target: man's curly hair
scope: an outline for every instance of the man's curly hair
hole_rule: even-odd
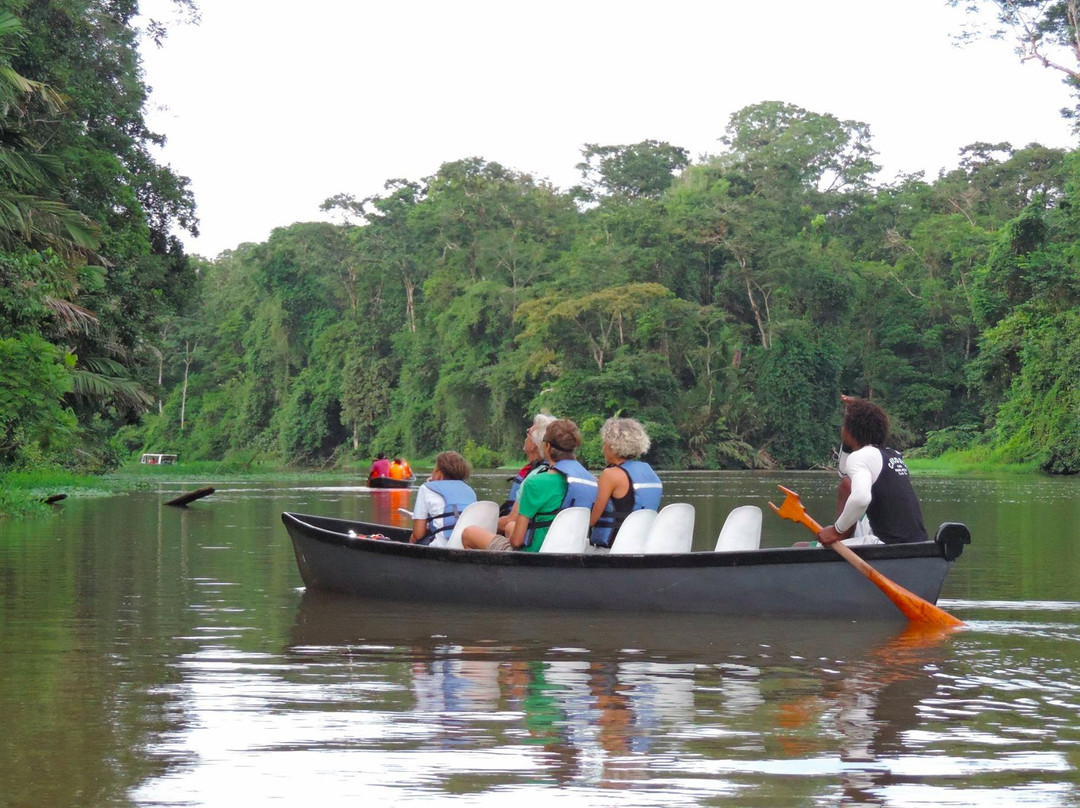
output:
[[[844,425],[851,436],[863,446],[870,445],[884,447],[888,439],[889,431],[889,420],[887,415],[879,406],[863,399],[855,399],[846,406]]]

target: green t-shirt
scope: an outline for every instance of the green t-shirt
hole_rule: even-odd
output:
[[[554,510],[560,507],[565,497],[568,484],[565,475],[555,471],[538,472],[530,473],[522,485],[517,507],[521,516],[530,519],[537,514]],[[549,528],[545,527],[534,530],[531,545],[519,549],[530,552],[538,552]]]

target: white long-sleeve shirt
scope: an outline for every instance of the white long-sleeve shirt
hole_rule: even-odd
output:
[[[842,513],[836,520],[834,526],[838,532],[843,533],[852,527],[864,514],[872,499],[871,490],[881,473],[883,466],[882,454],[878,447],[867,445],[851,453],[841,451],[838,461],[838,468],[841,475],[849,477],[851,481],[851,490]]]

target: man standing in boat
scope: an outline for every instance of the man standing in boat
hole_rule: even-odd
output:
[[[842,444],[838,466],[842,478],[838,493],[837,518],[835,524],[822,528],[817,538],[824,545],[851,538],[863,513],[867,517],[871,535],[845,543],[869,544],[876,543],[894,544],[928,540],[920,504],[911,484],[909,472],[899,452],[886,446],[889,428],[888,417],[880,407],[866,400],[842,395],[845,411],[841,434]]]

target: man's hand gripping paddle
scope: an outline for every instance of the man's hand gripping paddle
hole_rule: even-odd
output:
[[[840,541],[827,545],[832,548],[875,584],[911,622],[937,627],[948,628],[965,625],[962,621],[885,577]],[[779,507],[770,502],[770,506],[780,517],[800,523],[817,535],[822,528],[806,511],[798,494],[780,485],[779,490],[785,493],[785,499]]]

